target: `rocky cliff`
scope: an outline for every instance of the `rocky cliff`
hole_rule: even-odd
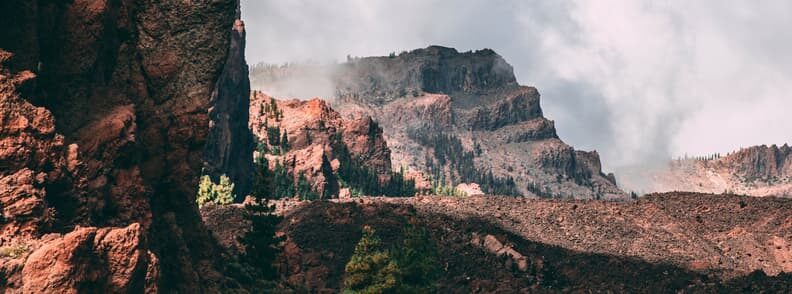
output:
[[[635,187],[636,191],[642,189],[651,192],[678,191],[692,191],[710,193],[721,193],[725,192],[743,194],[755,196],[766,196],[789,197],[792,193],[792,147],[785,145],[779,147],[775,145],[768,146],[764,145],[745,148],[728,154],[724,156],[717,154],[695,158],[672,160],[664,167],[658,170],[648,170],[642,171],[651,181],[648,187]]]
[[[248,76],[248,66],[245,60],[245,30],[244,23],[239,19],[241,11],[237,10],[237,19],[232,30],[230,50],[220,77],[212,94],[209,114],[210,118],[210,130],[206,145],[204,173],[210,175],[214,182],[219,182],[219,178],[223,175],[227,175],[235,185],[234,193],[241,199],[250,193],[252,184],[253,166],[252,162],[254,145],[253,136],[248,127],[250,98],[250,82]]]
[[[215,266],[214,245],[200,219],[194,199],[209,128],[209,103],[224,68],[228,68],[237,1],[67,1],[11,1],[0,2],[0,143],[0,205],[4,214],[0,226],[0,281],[0,290],[9,293],[139,292],[170,291],[193,293],[217,290],[226,283]],[[223,105],[223,95],[215,95],[215,105]]]
[[[279,100],[259,91],[254,91],[251,96],[250,117],[250,127],[258,143],[257,156],[265,156],[271,170],[277,165],[283,165],[295,182],[302,174],[317,193],[329,197],[338,197],[340,193],[348,196],[355,183],[348,180],[341,186],[342,171],[350,168],[370,171],[370,175],[383,183],[388,182],[393,175],[391,163],[391,151],[384,138],[381,127],[368,116],[351,119],[342,118],[340,114],[330,107],[327,102],[316,98],[309,100]]]
[[[510,65],[497,54],[489,49],[461,53],[451,48],[432,46],[427,48],[385,57],[350,58],[348,62],[340,65],[333,76],[337,89],[338,99],[333,100],[333,106],[347,117],[373,116],[383,127],[388,143],[393,151],[392,161],[397,164],[421,171],[430,178],[454,185],[461,182],[478,182],[487,193],[570,198],[620,198],[625,195],[616,185],[615,177],[602,173],[597,153],[577,152],[558,138],[552,121],[544,118],[540,105],[540,95],[536,88],[518,85]],[[455,150],[450,155],[441,149]]]

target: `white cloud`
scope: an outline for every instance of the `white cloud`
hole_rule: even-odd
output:
[[[560,136],[576,148],[600,150],[605,168],[619,172],[624,165],[655,164],[671,156],[729,151],[740,147],[761,144],[782,144],[791,139],[792,123],[787,114],[792,105],[792,53],[792,4],[788,1],[599,1],[456,1],[432,0],[378,1],[364,0],[310,1],[306,0],[284,1],[243,0],[243,13],[248,29],[248,61],[277,63],[305,60],[343,60],[347,53],[355,56],[380,55],[438,44],[462,50],[492,48],[512,64],[521,83],[536,86],[543,95],[542,103],[547,117],[556,120]]]

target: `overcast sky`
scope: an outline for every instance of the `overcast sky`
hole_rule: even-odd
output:
[[[730,151],[751,145],[792,143],[792,38],[792,1],[635,1],[598,0],[594,1],[507,1],[409,0],[387,1],[365,0],[297,0],[285,1],[263,0],[242,0],[243,17],[248,31],[247,58],[249,63],[279,63],[310,60],[318,61],[343,60],[347,54],[358,56],[380,55],[434,45],[454,47],[461,51],[491,47],[513,65],[519,82],[539,88],[545,116],[555,121],[560,137],[577,149],[599,150],[605,169],[618,172],[626,165],[656,164],[672,156]]]

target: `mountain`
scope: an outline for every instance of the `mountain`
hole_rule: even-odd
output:
[[[333,82],[335,96],[328,99],[333,107],[346,118],[372,117],[382,127],[394,165],[420,172],[436,186],[453,186],[464,183],[477,183],[487,194],[494,194],[568,198],[608,199],[622,198],[626,195],[617,187],[614,175],[603,174],[597,151],[587,152],[574,150],[557,136],[553,122],[543,116],[538,89],[517,84],[512,68],[501,56],[489,49],[461,53],[451,48],[433,46],[395,55],[380,57],[351,58],[345,63],[334,65],[316,65],[313,71],[310,65],[253,67],[252,80],[266,81],[272,85],[290,85],[289,80],[307,72],[328,73],[325,79]]]
[[[680,191],[691,191],[709,193],[734,193],[755,196],[768,196],[789,197],[792,193],[792,148],[785,144],[781,147],[774,145],[768,146],[764,145],[745,148],[723,156],[716,154],[694,158],[684,158],[670,161],[667,166],[659,169],[644,169],[643,174],[650,180],[650,184],[644,190],[651,192]]]

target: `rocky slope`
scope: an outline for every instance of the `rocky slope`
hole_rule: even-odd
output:
[[[237,0],[172,2],[152,1],[9,1],[0,2],[0,189],[0,206],[3,215],[0,225],[0,290],[7,293],[148,292],[158,291],[196,293],[217,290],[227,282],[217,270],[215,246],[200,219],[194,199],[209,128],[210,99],[229,57]],[[224,95],[215,96],[214,105],[223,104]]]
[[[789,197],[792,193],[792,148],[787,145],[779,146],[774,145],[770,146],[762,145],[742,149],[722,157],[718,155],[695,159],[683,159],[670,161],[667,167],[657,170],[642,170],[650,182],[648,187],[637,186],[633,189],[653,192],[678,191],[691,191],[709,193],[721,193],[726,192],[756,196],[770,196]],[[631,183],[626,183],[628,188],[633,188]]]
[[[394,165],[422,172],[424,176],[445,185],[472,182],[478,183],[485,192],[492,194],[504,193],[532,196],[572,198],[622,198],[625,194],[616,186],[615,177],[602,173],[596,152],[576,151],[558,138],[552,121],[544,118],[539,101],[539,93],[535,88],[518,85],[510,65],[490,49],[461,53],[451,48],[433,46],[387,57],[352,58],[330,70],[322,65],[317,71],[328,72],[337,92],[331,105],[347,118],[373,117],[383,128],[386,140],[391,148]],[[279,85],[290,84],[279,79],[289,79],[288,66],[255,72],[253,78]],[[295,69],[305,73],[306,65]]]
[[[650,195],[637,201],[615,202],[576,200],[536,200],[499,197],[451,197],[367,198],[336,202],[286,202],[280,205],[285,218],[280,227],[287,239],[278,265],[284,287],[304,291],[338,291],[344,276],[343,266],[349,260],[363,225],[373,225],[385,243],[398,244],[405,223],[416,222],[429,229],[438,247],[443,274],[439,282],[442,293],[602,292],[654,292],[659,289],[671,293],[751,292],[784,293],[792,286],[792,201],[787,199],[684,193]],[[230,218],[206,219],[209,226],[232,236],[244,227]],[[232,205],[224,210],[240,210]]]
[[[382,128],[368,116],[354,119],[344,119],[324,101],[317,98],[309,100],[279,100],[259,91],[254,91],[251,96],[250,117],[250,127],[259,145],[257,156],[265,155],[271,170],[277,164],[285,166],[289,174],[296,179],[303,174],[317,193],[328,197],[349,196],[351,185],[342,185],[339,173],[340,169],[350,165],[370,170],[373,176],[386,183],[393,176],[391,164],[391,151],[383,137]],[[280,146],[284,138],[287,146]]]

